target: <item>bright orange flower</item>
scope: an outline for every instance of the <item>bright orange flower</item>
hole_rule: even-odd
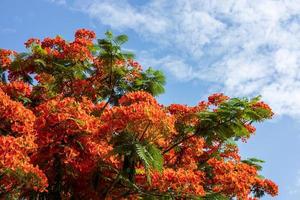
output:
[[[39,45],[41,44],[41,41],[39,39],[35,38],[31,38],[29,39],[24,43],[26,47],[26,48],[30,48],[32,44]]]
[[[152,179],[152,183],[151,187],[157,189],[161,192],[165,192],[169,190],[183,194],[185,194],[183,196],[187,197],[192,195],[203,196],[205,195],[204,186],[203,187],[204,181],[204,173],[200,171],[198,171],[188,170],[183,168],[179,168],[176,170],[170,168],[166,168],[162,173],[154,172],[151,177]]]
[[[16,82],[11,82],[7,84],[1,84],[0,82],[0,88],[8,95],[12,98],[16,100],[19,100],[20,97],[29,97],[31,93],[31,87],[26,83],[18,81],[14,81]]]
[[[264,101],[259,101],[261,102],[258,102],[252,105],[252,108],[255,109],[262,109],[267,111],[268,113],[269,111],[269,117],[271,117],[275,114],[272,112],[272,110],[269,105],[263,102]]]
[[[2,187],[3,183],[7,191],[0,191],[1,192],[7,192],[14,189],[15,185],[19,185],[20,187],[24,187],[24,189],[33,188],[34,190],[42,192],[45,191],[47,186],[48,186],[47,179],[44,173],[37,167],[33,166],[30,162],[30,158],[27,156],[22,144],[19,144],[19,142],[16,138],[9,136],[0,136],[0,172],[3,176],[0,180],[0,184]],[[15,181],[16,181],[13,185],[9,185],[11,175],[16,177]]]
[[[224,95],[223,93],[217,93],[210,95],[208,98],[209,103],[210,103],[217,106],[218,105],[223,102],[229,99],[229,97]]]
[[[8,69],[7,68],[11,63],[12,62],[11,57],[13,55],[15,55],[15,52],[10,50],[0,49],[0,67],[4,69]]]
[[[165,111],[156,101],[150,94],[143,92],[134,92],[122,97],[119,101],[121,105],[112,108],[103,113],[101,120],[103,124],[101,129],[108,134],[111,134],[115,132],[126,132],[135,134],[138,139],[141,140],[147,139],[149,141],[156,142],[162,144],[160,139],[167,137],[170,133],[174,132],[174,118],[168,115]]]

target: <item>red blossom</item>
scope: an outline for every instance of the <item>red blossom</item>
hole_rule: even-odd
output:
[[[253,133],[257,130],[256,129],[253,125],[250,124],[246,124],[244,125],[245,127],[248,131],[248,132],[252,134]]]
[[[217,93],[210,95],[208,98],[209,103],[210,103],[217,106],[218,105],[229,99],[229,97],[224,95],[222,94],[224,93]]]
[[[24,43],[26,47],[26,48],[30,48],[32,44],[39,45],[41,44],[41,41],[39,39],[35,38],[31,38],[29,39]]]
[[[257,102],[252,105],[252,108],[255,109],[261,109],[265,110],[269,113],[269,117],[271,117],[275,114],[272,112],[272,110],[269,105],[262,101],[258,102]]]
[[[8,84],[0,84],[0,88],[8,95],[12,98],[18,100],[19,97],[29,97],[31,93],[31,87],[26,83],[18,81],[13,81],[15,82],[11,82]]]
[[[171,190],[184,194],[183,197],[187,198],[194,195],[201,196],[205,196],[204,183],[205,176],[203,172],[195,170],[189,170],[182,168],[175,170],[171,168],[165,168],[162,173],[156,172],[155,172],[151,175],[152,183],[151,187],[157,189],[161,192],[165,192],[169,190]]]
[[[75,36],[76,40],[78,38],[88,40],[90,41],[96,38],[96,36],[95,32],[85,29],[79,29],[75,32]]]
[[[14,51],[10,50],[0,49],[0,67],[1,67],[5,69],[7,69],[7,68],[11,63],[12,61],[11,56],[15,55],[16,53]]]

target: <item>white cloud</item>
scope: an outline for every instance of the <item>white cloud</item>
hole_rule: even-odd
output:
[[[108,25],[114,28],[123,30],[129,29],[134,31],[144,38],[151,41],[170,55],[164,57],[154,53],[153,58],[145,57],[144,62],[156,61],[156,64],[161,65],[178,79],[188,81],[194,79],[204,80],[214,82],[222,85],[223,91],[233,95],[241,96],[262,94],[264,99],[271,104],[276,113],[300,117],[300,7],[299,0],[229,0],[225,1],[217,0],[176,0],[172,1],[162,0],[157,0],[137,5],[124,0],[116,1],[77,0],[69,6],[87,14],[92,18],[97,20],[102,24]]]
[[[159,67],[160,66],[166,71],[172,74],[178,79],[181,81],[189,81],[195,79],[199,77],[194,71],[192,67],[186,63],[185,63],[183,59],[176,57],[170,56],[166,56],[162,58],[156,59],[147,53],[143,52],[139,61],[143,66],[155,66]]]
[[[145,33],[155,34],[160,33],[158,34],[164,33],[167,29],[167,23],[158,16],[159,13],[152,12],[148,11],[144,11],[136,8],[132,6],[125,1],[93,1],[87,0],[85,1],[78,1],[74,4],[74,8],[86,13],[91,17],[99,20],[102,24],[109,25],[114,28],[120,29],[124,28],[128,28]]]
[[[54,3],[60,5],[66,5],[67,1],[66,3],[66,0],[46,0],[50,2],[50,3]]]

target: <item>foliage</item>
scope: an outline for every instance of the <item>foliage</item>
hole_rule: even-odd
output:
[[[234,199],[245,199],[254,200],[266,194],[277,196],[278,187],[271,181],[259,175],[263,161],[255,158],[243,160],[239,156],[236,141],[247,141],[255,131],[254,123],[270,119],[273,114],[271,108],[257,97],[252,99],[242,98],[230,98],[222,94],[214,94],[195,106],[172,104],[168,106],[159,104],[154,97],[164,92],[165,77],[161,71],[150,68],[143,70],[140,64],[134,60],[134,55],[120,47],[129,40],[126,35],[115,36],[108,31],[105,38],[94,43],[96,36],[94,32],[84,29],[76,30],[74,41],[69,42],[58,36],[41,40],[32,38],[25,42],[28,53],[19,53],[9,50],[0,49],[0,166],[0,199],[158,199],[213,199],[217,200]]]

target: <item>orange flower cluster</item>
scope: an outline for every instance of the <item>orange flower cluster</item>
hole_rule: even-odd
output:
[[[268,180],[263,180],[259,181],[258,177],[257,170],[254,166],[251,166],[245,163],[240,162],[232,161],[217,160],[216,158],[212,158],[207,162],[212,168],[213,179],[212,180],[213,188],[212,186],[213,191],[222,193],[243,200],[248,198],[251,192],[252,188],[256,187],[257,183],[261,188],[267,189],[266,192],[273,195],[277,195],[278,189],[275,185]]]
[[[204,182],[204,178],[205,176],[203,172],[199,171],[190,170],[183,168],[179,168],[175,170],[171,168],[165,168],[162,173],[154,172],[151,177],[152,179],[152,183],[151,187],[157,189],[161,192],[166,192],[169,190],[171,190],[182,194],[186,194],[183,196],[188,197],[194,195],[200,196],[204,196],[205,192],[203,186]]]
[[[36,108],[37,114],[36,127],[39,140],[38,144],[43,153],[47,149],[48,153],[47,157],[51,158],[54,154],[59,154],[62,160],[65,164],[70,163],[77,169],[82,172],[95,165],[96,159],[107,154],[111,149],[106,140],[103,139],[99,130],[100,126],[100,120],[90,114],[94,108],[94,104],[86,99],[82,102],[78,102],[72,98],[66,98],[62,99],[53,99],[42,104]]]
[[[31,38],[27,40],[24,44],[26,48],[29,48],[33,45],[40,45],[41,43],[41,41],[39,39],[35,38]]]
[[[223,93],[217,93],[210,95],[208,98],[209,103],[210,103],[216,106],[220,104],[229,99],[229,97],[224,95]]]
[[[248,123],[249,124],[244,124],[244,126],[247,130],[249,134],[247,136],[243,137],[242,136],[242,140],[243,142],[247,142],[247,141],[250,137],[251,135],[255,133],[256,129],[254,126]]]
[[[176,153],[175,150],[171,150],[171,151],[164,155],[165,159],[166,165],[180,167],[188,169],[195,170],[198,168],[198,163],[200,159],[204,152],[203,152],[205,144],[205,142],[203,138],[199,137],[194,137],[189,140],[182,143],[181,144],[178,149]]]
[[[31,93],[31,86],[30,88],[29,84],[19,81],[15,81],[7,84],[1,84],[0,82],[0,88],[8,95],[13,99],[16,100],[18,100],[19,97],[30,97]]]
[[[142,67],[138,62],[131,59],[132,60],[128,60],[128,62],[129,66],[130,66],[135,69],[139,71],[142,70]]]
[[[125,78],[128,81],[134,82],[136,79],[137,78],[141,77],[142,66],[137,62],[131,59],[129,60],[127,60],[127,66],[126,66],[129,71],[130,71]]]
[[[15,194],[14,187],[19,186],[25,189],[32,188],[41,191],[45,191],[47,184],[47,179],[44,173],[37,167],[35,167],[31,164],[30,159],[27,153],[31,152],[32,153],[37,147],[35,143],[35,133],[34,126],[35,118],[34,114],[20,103],[12,100],[0,88],[0,117],[1,121],[0,128],[0,172],[3,176],[0,181],[0,186],[4,186],[5,190],[0,192],[6,192],[10,191]],[[10,177],[16,177],[13,181]]]
[[[64,187],[68,187],[72,184],[76,191],[76,195],[82,195],[86,196],[88,193],[93,194],[91,198],[96,199],[97,193],[88,187],[93,174],[93,171],[97,169],[97,163],[100,161],[114,167],[119,167],[120,161],[113,156],[109,154],[113,149],[105,135],[100,130],[101,123],[99,119],[91,114],[97,109],[100,104],[96,105],[84,96],[80,102],[72,98],[62,98],[57,97],[42,104],[36,107],[37,118],[36,123],[37,136],[39,139],[37,143],[39,147],[37,153],[32,156],[33,162],[41,166],[43,171],[47,174],[48,180],[50,185],[55,183],[57,174],[57,170],[63,171]],[[58,162],[61,169],[55,168],[58,164]],[[79,183],[77,179],[83,177]]]
[[[209,103],[202,101],[200,102],[199,102],[197,106],[193,106],[191,107],[186,105],[176,104],[170,104],[172,105],[168,106],[168,110],[172,116],[173,115],[177,120],[176,121],[176,123],[182,123],[191,125],[195,125],[199,121],[197,116],[196,114],[207,109],[209,105]]]
[[[278,195],[278,186],[272,181],[268,179],[262,179],[258,178],[256,179],[255,188],[265,191],[272,196],[274,196]]]
[[[47,132],[47,134],[52,133],[52,138],[55,135],[60,134],[58,130],[67,134],[68,135],[73,135],[81,133],[90,134],[98,134],[99,123],[95,117],[88,114],[91,112],[92,108],[87,107],[79,102],[75,101],[75,99],[71,98],[65,98],[61,100],[59,98],[57,99],[50,100],[40,105],[36,109],[38,118],[36,123],[37,127],[37,130],[42,130]],[[49,128],[49,130],[45,131],[45,127]]]
[[[121,70],[124,76],[123,79],[129,82],[133,82],[137,80],[135,79],[141,76],[142,66],[137,62],[131,59],[117,59],[113,61],[112,62],[112,68],[114,68],[113,70],[119,71],[120,72]],[[107,62],[100,58],[94,58],[93,63],[94,64],[97,71],[96,73],[96,77],[93,78],[102,78],[106,76],[107,75],[107,71],[112,70],[110,69],[108,69]],[[97,81],[95,80],[92,78],[93,81]]]
[[[11,61],[11,56],[17,54],[14,51],[10,50],[0,49],[0,67],[4,69],[8,69],[6,68],[11,64],[12,60]]]
[[[4,130],[14,136],[25,136],[34,134],[34,128],[35,116],[32,112],[31,110],[25,108],[21,103],[17,102],[11,100],[10,97],[5,94],[1,88],[0,91],[0,117],[1,121],[0,128]]]
[[[41,42],[41,46],[47,53],[47,54],[55,57],[61,59],[80,61],[92,60],[93,57],[89,49],[89,48],[92,44],[92,40],[96,37],[94,32],[83,29],[79,29],[75,34],[75,39],[73,42],[69,43],[59,36],[57,36],[54,38],[46,38]],[[34,42],[39,42],[33,38],[25,43],[26,47]]]
[[[152,105],[156,105],[158,104],[155,98],[150,94],[146,92],[140,91],[136,92],[134,92],[132,93],[126,94],[119,99],[119,104],[124,106],[134,104],[134,103],[145,102]]]
[[[237,146],[233,144],[226,144],[221,153],[220,154],[221,157],[227,159],[235,160],[236,161],[240,161],[240,159],[241,159],[239,154],[239,150]]]
[[[75,40],[78,40],[78,42],[84,44],[88,45],[92,45],[92,39],[93,41],[96,37],[96,34],[92,31],[85,29],[80,29],[75,32]]]
[[[63,89],[63,90],[67,91],[71,89],[69,88],[72,88],[73,93],[75,97],[79,97],[83,95],[85,96],[89,96],[93,100],[97,98],[97,90],[92,86],[94,85],[92,81],[90,80],[84,80],[76,79],[68,85],[67,83]]]
[[[265,110],[269,112],[269,117],[271,118],[274,114],[272,111],[272,110],[269,105],[262,101],[258,101],[260,102],[257,102],[254,104],[252,106],[253,109],[261,109]]]
[[[53,76],[49,74],[45,73],[41,73],[37,75],[36,74],[35,78],[39,83],[44,84],[51,83],[55,80]]]
[[[174,118],[167,113],[156,101],[151,95],[145,92],[133,92],[129,93],[119,100],[121,105],[112,108],[103,113],[100,120],[104,123],[102,127],[102,131],[108,133],[106,134],[111,134],[115,132],[121,133],[122,132],[134,133],[139,140],[146,140],[159,143],[161,146],[166,136],[174,131]]]
[[[45,191],[48,185],[47,178],[43,172],[38,167],[34,167],[30,162],[30,158],[27,156],[22,144],[19,144],[19,140],[13,137],[9,136],[0,136],[0,174],[4,176],[0,180],[0,185],[5,187],[5,191],[1,191],[1,186],[0,189],[0,193],[4,192],[8,192],[15,189],[16,184],[25,188],[23,189],[28,189],[33,188],[34,190],[42,192]],[[11,182],[11,177],[17,177],[13,180],[16,182]]]
[[[248,132],[252,134],[253,133],[257,130],[256,129],[253,125],[250,124],[246,124],[244,125],[245,127],[248,131]]]
[[[169,112],[174,115],[180,116],[182,115],[186,115],[202,111],[208,108],[209,104],[203,101],[200,101],[197,106],[194,106],[190,107],[185,105],[179,104],[171,104],[168,108]]]
[[[246,199],[250,193],[252,186],[255,182],[257,174],[256,168],[248,165],[244,163],[237,163],[230,161],[225,162],[222,160],[218,160],[215,158],[213,158],[208,161],[208,164],[212,167],[213,179],[213,191],[218,192],[224,193],[233,197],[236,196],[240,199]]]

